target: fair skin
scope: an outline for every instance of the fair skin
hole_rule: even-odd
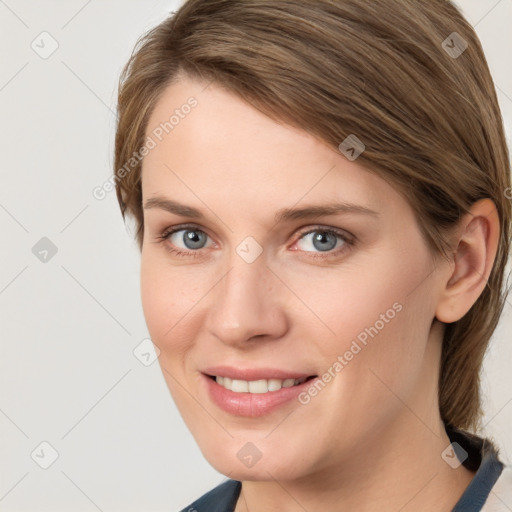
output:
[[[432,258],[408,202],[385,181],[306,132],[272,120],[214,83],[209,85],[184,76],[164,91],[149,120],[148,133],[194,95],[199,103],[143,160],[142,182],[145,230],[141,263],[141,293],[145,317],[152,340],[161,351],[159,362],[171,393],[184,420],[209,463],[220,472],[243,483],[235,512],[346,510],[390,512],[450,511],[475,474],[461,466],[453,470],[440,456],[450,443],[440,418],[437,396],[442,324],[460,319],[481,294],[495,258],[499,224],[492,201],[479,200],[453,233],[454,259]],[[396,303],[402,308],[332,380],[305,405],[293,400],[260,417],[238,416],[219,407],[206,392],[204,370],[207,366],[268,367],[321,376],[366,328],[372,326]],[[373,214],[350,211],[274,221],[279,209],[320,206],[336,202],[352,203],[372,210]],[[352,245],[334,234],[335,248],[325,251],[313,243],[311,234],[331,229],[356,242]],[[204,233],[202,247],[186,245],[181,230],[158,242],[165,229],[184,224],[193,234]],[[199,210],[201,217],[173,213],[147,201],[159,197]],[[246,237],[253,237],[264,251],[250,264],[235,250]],[[236,454],[249,442],[256,446],[262,457],[249,468]],[[167,249],[185,251],[180,256]]]

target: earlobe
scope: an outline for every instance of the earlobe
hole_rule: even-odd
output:
[[[489,199],[483,199],[474,203],[469,213],[462,218],[456,230],[453,258],[451,272],[441,293],[436,311],[436,318],[445,323],[451,323],[460,320],[471,308],[485,288],[495,260],[500,234],[500,226],[499,217],[494,202]]]

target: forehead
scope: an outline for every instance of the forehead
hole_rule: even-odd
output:
[[[213,83],[209,84],[188,78],[183,78],[167,88],[158,101],[149,120],[146,136],[154,138],[156,145],[144,158],[142,170],[143,198],[168,193],[173,197],[186,195],[194,204],[200,205],[199,198],[211,201],[228,201],[239,208],[242,203],[263,212],[270,204],[347,201],[360,204],[375,210],[382,210],[389,203],[401,199],[390,185],[355,161],[350,161],[338,151],[302,130],[271,119],[234,95]]]

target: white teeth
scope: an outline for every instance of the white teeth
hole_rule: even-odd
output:
[[[254,381],[250,381],[248,384],[248,391],[251,393],[264,393],[268,392],[268,389],[267,380],[262,380]]]
[[[231,379],[227,377],[217,376],[215,379],[218,384],[227,389],[235,392],[260,394],[279,390],[284,387],[285,388],[303,383],[308,378],[306,377],[299,379],[287,379],[283,380],[277,379],[263,379],[255,381],[247,381],[235,379]]]
[[[232,384],[231,390],[235,392],[248,392],[249,390],[249,382],[241,380],[233,379]]]
[[[269,379],[268,382],[268,391],[276,391],[280,389],[281,389],[283,381],[276,379]]]
[[[292,387],[295,383],[295,379],[285,379],[282,385],[284,387]]]

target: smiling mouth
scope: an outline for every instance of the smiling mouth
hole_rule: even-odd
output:
[[[298,379],[263,379],[252,381],[233,379],[221,376],[207,375],[211,379],[215,381],[220,386],[230,391],[237,393],[242,393],[263,394],[263,393],[279,391],[279,389],[297,386],[317,377],[316,375],[305,377]]]

